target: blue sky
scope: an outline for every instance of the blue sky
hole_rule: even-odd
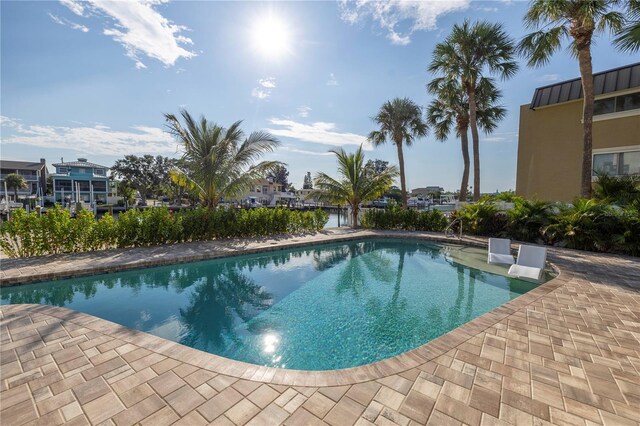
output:
[[[352,151],[375,126],[371,118],[386,99],[408,96],[422,106],[431,100],[424,87],[432,77],[426,70],[435,44],[447,36],[452,25],[467,18],[502,22],[516,41],[526,33],[521,21],[528,3],[516,1],[461,1],[410,3],[394,0],[386,3],[354,2],[189,2],[183,1],[103,2],[66,0],[59,2],[1,1],[1,72],[2,158],[32,161],[44,157],[50,163],[83,157],[108,166],[126,154],[179,156],[178,144],[164,131],[163,112],[177,113],[181,107],[225,126],[242,119],[245,132],[268,129],[282,140],[282,148],[268,157],[288,163],[291,181],[300,188],[305,171],[336,173],[335,159],[326,151],[342,146]],[[481,137],[482,192],[515,189],[519,105],[529,102],[536,87],[579,76],[577,63],[565,50],[557,53],[546,67],[530,70],[523,62],[516,77],[500,84],[508,114],[493,135]],[[443,144],[430,135],[405,151],[408,187],[439,185],[450,191],[458,188],[463,167],[458,140],[453,137]],[[592,52],[595,72],[637,61],[637,57],[616,52],[606,36],[599,38]],[[394,146],[370,149],[366,156],[398,163]]]

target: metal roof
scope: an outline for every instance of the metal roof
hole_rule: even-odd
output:
[[[596,96],[604,94],[633,88],[640,87],[640,63],[637,63],[597,73],[593,75],[594,81],[594,93]],[[561,103],[579,99],[583,97],[581,79],[578,78],[538,88],[535,90],[530,107],[533,109],[540,107]]]
[[[40,170],[47,165],[41,162],[12,161],[11,160],[0,160],[0,168],[4,169],[25,170]]]
[[[54,162],[53,166],[58,167],[81,167],[102,168],[109,169],[109,167],[100,165],[94,163],[83,161],[71,161],[73,162],[55,163]]]

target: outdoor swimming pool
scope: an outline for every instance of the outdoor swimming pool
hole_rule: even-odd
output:
[[[352,367],[385,359],[415,348],[532,289],[538,285],[466,266],[487,256],[484,249],[421,242],[384,239],[370,239],[197,262],[5,288],[0,289],[0,304],[39,303],[60,306],[86,313],[218,355],[246,362],[275,367],[308,370],[322,370]]]

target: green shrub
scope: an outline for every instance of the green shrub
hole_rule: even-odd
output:
[[[60,253],[99,250],[114,247],[123,248],[171,244],[186,241],[199,241],[224,238],[269,236],[278,234],[312,232],[322,230],[328,219],[328,214],[320,210],[309,212],[292,211],[285,208],[268,209],[264,208],[245,210],[219,208],[215,209],[200,208],[174,213],[167,208],[133,209],[119,215],[118,221],[108,214],[97,221],[91,211],[81,210],[75,218],[71,218],[67,210],[56,207],[40,217],[35,213],[28,214],[23,210],[13,211],[11,219],[1,224],[0,249],[10,257],[21,257]]]
[[[447,227],[447,218],[438,210],[420,212],[412,209],[402,209],[400,206],[394,205],[385,209],[370,209],[365,212],[362,222],[363,226],[368,228],[388,230],[403,230],[441,232]]]
[[[543,230],[552,223],[553,217],[552,205],[541,201],[532,201],[521,198],[514,198],[514,208],[506,212],[508,219],[507,231],[509,236],[515,240],[536,243],[542,243],[546,242]]]
[[[508,220],[507,216],[503,212],[499,212],[497,207],[490,201],[483,201],[465,206],[461,209],[454,211],[451,217],[454,222],[457,218],[462,227],[463,233],[474,235],[491,236],[502,236],[506,235],[506,231]]]

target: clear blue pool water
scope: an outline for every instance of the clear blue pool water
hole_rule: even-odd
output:
[[[451,258],[450,248],[427,242],[411,242],[382,239],[350,242],[145,269],[0,289],[0,304],[37,303],[61,306],[93,315],[218,355],[255,364],[294,369],[319,370],[346,368],[378,361],[413,349],[534,288],[534,284],[464,266]]]

